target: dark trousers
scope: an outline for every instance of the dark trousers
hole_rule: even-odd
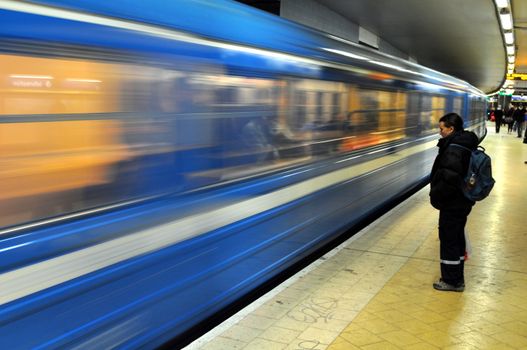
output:
[[[471,211],[471,207],[455,210],[440,210],[439,219],[440,260],[441,272],[441,277],[445,282],[453,285],[457,285],[464,282],[464,266],[465,244],[465,238],[464,231],[468,215]]]
[[[518,138],[522,137],[523,123],[525,122],[521,121],[518,121],[517,124],[517,136]]]
[[[501,125],[501,120],[496,119],[495,122],[495,129],[496,133],[499,133]]]

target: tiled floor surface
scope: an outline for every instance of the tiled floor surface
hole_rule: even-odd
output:
[[[428,204],[428,186],[366,228],[350,240],[315,263],[309,272],[303,273],[262,299],[252,312],[242,311],[207,335],[186,348],[211,350],[220,349],[332,349],[527,349],[527,163],[527,146],[513,135],[506,132],[496,135],[489,124],[489,134],[483,143],[493,160],[493,174],[497,182],[489,198],[477,204],[470,215],[467,227],[472,244],[472,256],[465,266],[466,290],[462,293],[434,291],[432,284],[439,276],[437,225],[438,212]]]

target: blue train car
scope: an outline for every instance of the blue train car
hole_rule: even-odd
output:
[[[0,1],[0,307],[0,341],[4,349],[107,348],[155,348],[178,336],[260,286],[332,240],[383,205],[426,182],[436,151],[438,119],[447,112],[458,112],[481,139],[485,134],[485,97],[480,91],[460,80],[226,0],[148,1],[51,0],[19,1]]]

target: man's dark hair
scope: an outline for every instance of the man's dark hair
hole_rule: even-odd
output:
[[[455,132],[456,131],[462,131],[464,130],[463,125],[463,119],[456,113],[449,113],[440,118],[439,122],[443,122],[446,127],[453,127]]]

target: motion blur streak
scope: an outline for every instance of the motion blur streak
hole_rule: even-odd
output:
[[[388,159],[384,158],[373,160],[357,165],[313,178],[268,194],[205,212],[187,216],[181,219],[91,247],[0,275],[0,283],[3,287],[0,293],[0,305],[49,287],[142,254],[154,251],[178,242],[222,227],[261,213],[314,193],[325,188],[369,173],[429,148],[431,144],[423,144],[412,148],[408,148]],[[44,275],[40,271],[50,271]]]
[[[485,134],[485,97],[480,91],[455,78],[304,27],[228,0],[145,1],[60,0],[0,1],[0,254],[0,337],[4,349],[67,348],[155,348],[175,338],[185,337],[187,331],[270,280],[392,201],[426,183],[435,153],[437,120],[446,112],[458,112],[481,139]]]

